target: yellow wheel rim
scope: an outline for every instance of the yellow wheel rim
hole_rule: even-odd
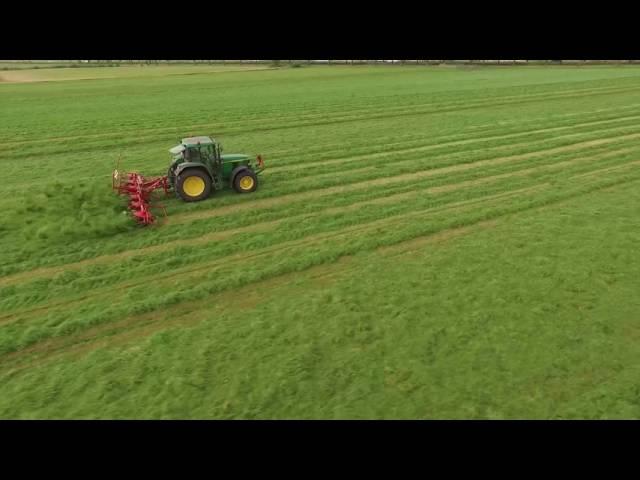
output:
[[[204,192],[205,188],[205,183],[203,179],[197,176],[190,176],[185,179],[183,183],[183,189],[186,194],[191,197],[196,197],[200,195]]]
[[[239,184],[241,189],[244,190],[250,190],[254,185],[254,179],[250,176],[248,175],[241,178]]]

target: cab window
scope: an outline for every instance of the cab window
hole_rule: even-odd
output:
[[[185,149],[185,159],[188,161],[200,161],[200,153],[198,149],[195,148]]]

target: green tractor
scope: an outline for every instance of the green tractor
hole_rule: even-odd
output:
[[[248,155],[240,154],[222,154],[222,146],[207,135],[182,139],[180,144],[170,149],[172,158],[167,177],[169,185],[183,201],[190,202],[200,201],[209,197],[214,191],[224,189],[226,184],[239,193],[249,193],[255,191],[259,185],[257,175],[264,170],[264,162],[259,154],[255,162]]]

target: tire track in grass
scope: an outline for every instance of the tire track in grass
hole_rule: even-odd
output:
[[[203,235],[195,238],[181,239],[141,248],[128,250],[114,254],[95,257],[77,262],[50,267],[43,267],[7,276],[0,278],[0,287],[16,284],[22,281],[54,276],[60,273],[78,270],[95,265],[106,264],[131,258],[170,250],[182,246],[202,245],[213,241],[227,239],[237,234],[252,232],[264,232],[275,229],[284,221],[293,218],[305,218],[349,212],[367,205],[383,205],[411,198],[420,195],[446,192],[497,180],[498,179],[524,175],[537,171],[561,168],[585,161],[584,157],[519,170],[455,183],[398,193],[383,197],[355,202],[346,206],[333,207],[325,208],[313,213],[304,213],[300,215],[262,222]],[[634,150],[630,148],[624,148],[615,151],[601,153],[594,156],[587,157],[588,160],[596,160],[624,154]]]
[[[51,337],[18,351],[11,352],[1,356],[2,368],[6,374],[12,374],[29,367],[37,366],[64,356],[81,355],[102,347],[116,347],[168,328],[189,326],[197,323],[200,318],[193,313],[205,309],[209,312],[217,306],[224,307],[228,299],[224,290],[216,292],[194,301],[189,299],[187,306],[180,304],[162,308],[163,317],[159,315],[157,310],[131,315],[116,322],[96,326],[84,331],[61,337]],[[432,233],[375,248],[369,252],[396,255],[403,255],[419,249],[431,241],[445,241],[453,237],[471,233],[482,227],[490,227],[511,217],[519,215],[524,211],[553,208],[598,189],[597,185],[591,189],[540,205],[526,206],[521,210],[508,212],[487,220],[479,220],[461,227],[451,227]],[[319,278],[339,271],[346,272],[358,266],[353,263],[345,268],[344,262],[353,259],[348,253],[331,262],[309,267],[301,272],[297,271],[278,274],[265,280],[257,280],[239,287],[238,291],[246,291],[248,296],[258,296],[257,303],[262,298],[254,286],[258,282],[264,285],[267,281],[271,288],[283,287],[290,289],[289,280],[293,274]],[[615,184],[637,182],[638,178],[624,180]]]
[[[627,168],[630,165],[635,165],[640,164],[640,162],[631,162],[627,164],[614,166],[593,171],[586,172],[575,176],[575,178],[582,178],[597,175]]]

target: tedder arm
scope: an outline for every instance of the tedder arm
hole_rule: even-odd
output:
[[[112,188],[118,193],[129,197],[128,207],[135,219],[142,225],[148,225],[154,223],[155,217],[151,212],[151,208],[161,208],[165,213],[163,205],[152,205],[150,202],[153,191],[162,188],[167,196],[169,193],[169,185],[167,176],[151,177],[146,178],[139,174],[135,173],[124,173],[120,172],[116,169],[113,173],[112,178]]]

